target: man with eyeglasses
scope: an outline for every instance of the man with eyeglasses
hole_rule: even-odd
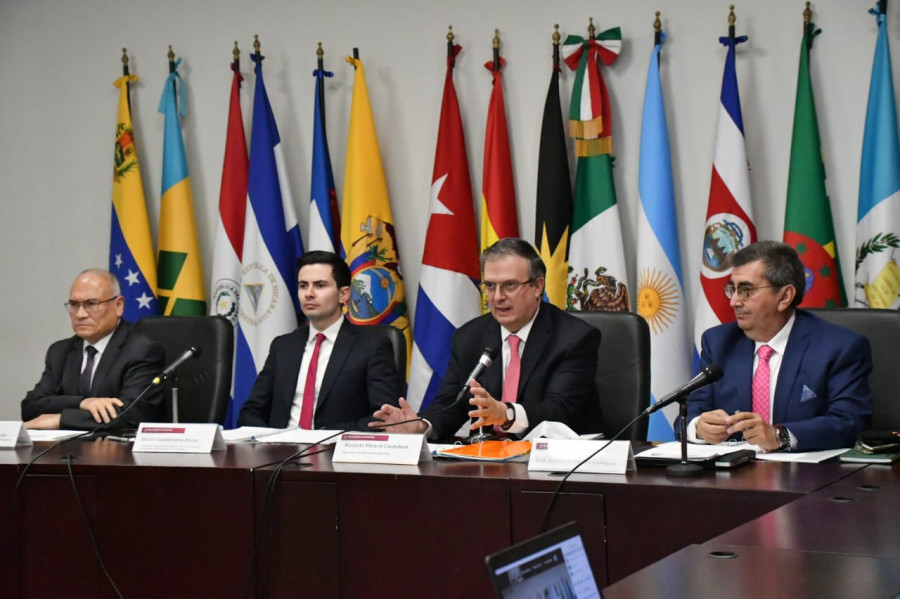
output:
[[[21,412],[27,428],[87,430],[117,419],[120,412],[132,402],[164,368],[165,355],[160,346],[134,329],[130,323],[120,320],[125,306],[117,277],[108,271],[100,269],[88,269],[79,274],[72,285],[66,306],[76,336],[53,343],[47,351],[44,371],[39,381],[21,403]],[[113,423],[114,428],[134,428],[142,421],[151,421],[156,418],[162,399],[162,387],[152,390],[119,421]]]
[[[687,432],[690,442],[718,443],[731,438],[741,438],[768,451],[806,451],[850,447],[871,419],[873,397],[867,380],[872,368],[871,349],[866,338],[846,329],[829,323],[797,307],[803,301],[807,274],[794,248],[780,242],[762,241],[736,252],[731,258],[731,281],[724,288],[737,322],[714,327],[703,333],[701,363],[718,364],[724,373],[720,381],[691,393],[687,401],[689,423]]]
[[[419,415],[425,420],[389,427],[390,432],[428,432],[429,439],[442,439],[453,435],[468,418],[474,419],[469,428],[492,427],[497,432],[520,435],[544,421],[559,421],[579,432],[599,432],[601,423],[595,383],[600,331],[542,300],[546,269],[540,257],[527,241],[506,237],[486,249],[481,256],[482,288],[487,298],[490,313],[471,320],[456,331],[452,339],[450,362],[434,402]],[[455,405],[456,397],[467,382],[466,378],[486,348],[498,349],[498,356],[484,373],[481,383],[471,381],[471,392]],[[400,407],[385,405],[375,413],[374,426],[414,419],[418,416],[405,400],[401,398]]]

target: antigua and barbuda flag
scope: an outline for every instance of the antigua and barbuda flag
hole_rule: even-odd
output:
[[[746,154],[743,123],[735,65],[736,46],[749,38],[727,36],[718,39],[727,49],[720,99],[708,206],[704,233],[698,301],[695,314],[694,341],[694,370],[699,370],[700,343],[703,332],[711,327],[736,320],[723,289],[729,280],[731,269],[728,259],[729,255],[756,241],[757,235],[752,213],[749,179],[749,167]]]
[[[553,66],[550,83],[544,106],[538,160],[535,230],[535,246],[547,269],[545,292],[548,301],[561,309],[566,309],[568,273],[568,247],[573,207],[572,190],[567,151],[567,141],[563,121],[559,86],[560,66],[558,60],[558,32],[555,36]]]
[[[289,187],[279,134],[265,88],[262,65],[263,56],[257,53],[252,55],[256,76],[249,161],[248,194],[245,221],[234,383],[234,394],[227,421],[230,428],[236,426],[240,410],[265,362],[271,343],[275,337],[290,332],[297,327],[300,310],[297,294],[296,262],[303,252],[298,223]]]
[[[860,176],[856,248],[855,307],[884,308],[897,309],[900,305],[900,268],[897,263],[900,252],[900,146],[890,52],[885,14],[872,10],[878,21],[878,34],[871,78],[864,133]]]
[[[412,340],[398,247],[385,176],[378,145],[377,134],[366,84],[363,61],[347,56],[346,60],[355,67],[355,71],[348,136],[341,222],[342,254],[350,267],[352,278],[351,299],[347,316],[354,324],[390,324],[404,332],[407,342],[407,356],[410,356]]]
[[[202,266],[195,222],[189,175],[179,116],[186,116],[187,112],[184,83],[177,69],[181,61],[179,57],[165,84],[158,111],[165,115],[163,156],[162,191],[160,210],[158,266],[158,296],[160,313],[164,315],[205,315],[207,311]],[[176,100],[176,86],[180,93],[180,99]]]
[[[134,322],[144,317],[158,314],[156,294],[156,266],[137,150],[133,132],[129,98],[129,83],[139,81],[136,75],[126,75],[117,79],[114,84],[119,90],[113,176],[109,270],[117,275],[120,281],[122,294],[125,300],[123,317],[126,321]]]
[[[316,88],[311,186],[311,198],[309,206],[309,234],[307,238],[308,251],[318,250],[340,253],[340,218],[326,130],[324,86],[324,77],[333,77],[333,73],[317,68],[313,73],[316,78]]]
[[[577,163],[568,265],[567,308],[573,310],[628,311],[630,301],[622,235],[613,172],[611,107],[608,92],[600,70],[600,63],[611,65],[621,52],[621,30],[617,27],[587,39],[571,35],[566,38],[563,49],[564,62],[576,73],[570,105],[569,134],[575,138],[575,152]]]
[[[642,121],[639,172],[640,217],[638,227],[637,258],[638,283],[636,301],[638,313],[648,322],[651,335],[651,401],[654,402],[689,378],[691,367],[691,346],[687,318],[679,244],[679,238],[665,106],[660,79],[660,55],[666,34],[660,30],[659,40],[651,54],[647,78]],[[678,415],[677,403],[650,415],[647,439],[651,441],[674,441],[673,423]]]
[[[805,295],[800,307],[844,307],[847,303],[841,272],[830,203],[826,188],[825,174],[809,61],[814,38],[821,32],[810,22],[806,28],[801,45],[788,183],[783,241],[796,249],[804,266],[806,276]]]
[[[482,312],[478,284],[480,277],[479,252],[472,193],[463,128],[452,73],[455,57],[462,47],[454,44],[452,57],[448,60],[437,141],[430,201],[430,217],[426,235],[416,307],[414,338],[407,399],[417,412],[429,405],[435,396],[449,364],[451,337],[457,328]]]

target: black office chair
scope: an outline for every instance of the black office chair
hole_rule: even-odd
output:
[[[391,343],[393,352],[394,360],[401,377],[405,379],[406,375],[406,338],[403,332],[399,329],[390,325],[381,324],[379,325],[369,325],[374,329],[387,336]]]
[[[836,309],[819,308],[808,311],[830,322],[852,330],[868,338],[872,349],[873,369],[869,379],[869,383],[874,395],[873,418],[870,426],[871,430],[900,430],[900,400],[897,399],[896,378],[900,372],[900,353],[898,353],[898,340],[900,340],[900,314],[895,310],[835,308]]]
[[[224,424],[230,396],[233,358],[234,329],[230,321],[220,316],[156,316],[142,318],[136,324],[136,328],[162,346],[169,364],[191,346],[200,349],[200,354],[184,363],[167,383],[168,387],[165,397],[163,417],[169,421],[173,420],[171,396],[169,389],[176,385],[178,389],[178,422]]]
[[[601,330],[602,338],[598,353],[599,360],[595,380],[602,411],[602,432],[609,438],[649,406],[650,400],[650,335],[648,323],[638,315],[626,312],[574,311],[568,313]],[[623,439],[646,440],[649,419],[643,417],[623,434]]]

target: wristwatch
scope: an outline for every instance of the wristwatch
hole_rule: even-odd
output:
[[[507,420],[499,427],[503,430],[508,430],[514,423],[516,419],[516,411],[513,404],[509,402],[503,402],[506,407],[506,416]]]
[[[780,444],[778,450],[783,451],[790,451],[791,447],[791,435],[787,428],[780,424],[774,426],[776,437]]]

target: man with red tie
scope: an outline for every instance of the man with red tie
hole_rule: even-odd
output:
[[[867,379],[872,369],[871,349],[867,339],[849,330],[829,323],[797,307],[802,301],[806,287],[806,275],[803,265],[794,249],[780,242],[762,241],[736,252],[731,258],[731,281],[724,288],[737,322],[715,326],[703,333],[701,363],[720,365],[724,374],[718,382],[693,392],[688,398],[688,439],[695,442],[718,443],[739,436],[766,451],[804,451],[851,447],[871,418],[873,398]]]
[[[262,426],[278,428],[297,427],[308,429],[365,430],[373,412],[384,403],[396,405],[402,391],[402,380],[395,364],[389,339],[375,329],[350,323],[343,315],[343,308],[350,300],[351,273],[346,263],[333,252],[310,251],[298,260],[298,292],[301,308],[310,323],[273,340],[266,362],[241,410],[238,423],[242,426]]]
[[[595,383],[600,331],[542,300],[546,269],[544,263],[531,245],[522,239],[506,237],[482,252],[482,288],[487,298],[490,313],[471,320],[456,331],[451,342],[451,358],[440,389],[433,402],[419,415],[426,420],[390,427],[393,432],[428,432],[429,438],[445,438],[453,435],[468,418],[474,419],[469,428],[490,427],[514,435],[524,434],[543,421],[559,421],[579,432],[599,432],[600,412]],[[484,372],[481,383],[471,381],[471,392],[456,404],[456,397],[467,382],[466,378],[486,348],[498,350],[498,357]],[[388,404],[375,413],[377,421],[370,426],[417,418],[405,399],[400,399],[400,408]]]

